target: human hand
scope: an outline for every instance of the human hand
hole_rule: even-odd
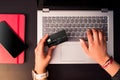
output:
[[[46,68],[48,65],[52,57],[52,53],[55,47],[56,46],[53,46],[47,49],[49,50],[45,53],[44,48],[45,50],[45,42],[48,37],[48,35],[45,35],[40,41],[37,46],[35,50],[35,71],[39,74],[46,72]]]
[[[87,44],[84,40],[80,39],[80,40],[82,47],[87,54],[97,62],[101,65],[102,65],[109,59],[109,55],[107,54],[107,50],[106,41],[101,31],[93,29],[90,30],[90,28],[87,32],[88,43]]]

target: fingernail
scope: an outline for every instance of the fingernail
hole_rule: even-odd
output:
[[[52,46],[55,48],[56,48],[56,46]]]
[[[48,34],[45,35],[48,36]]]
[[[90,30],[92,29],[87,29],[88,32],[92,31]]]
[[[81,44],[82,42],[83,44],[83,40],[81,39],[79,39]]]
[[[56,46],[52,46],[53,49],[57,47]]]

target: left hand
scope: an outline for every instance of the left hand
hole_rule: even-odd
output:
[[[52,53],[55,47],[56,46],[53,46],[47,49],[49,50],[45,53],[44,49],[45,47],[45,42],[48,37],[48,35],[45,35],[40,41],[37,46],[35,50],[35,70],[38,74],[42,74],[42,73],[46,72],[46,68],[48,65],[52,57]]]

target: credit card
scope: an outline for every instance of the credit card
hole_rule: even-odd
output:
[[[57,45],[66,41],[68,41],[67,35],[65,31],[66,30],[62,30],[49,36],[47,40],[46,41],[46,42],[49,48],[50,47],[56,45]]]

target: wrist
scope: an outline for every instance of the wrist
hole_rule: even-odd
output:
[[[102,64],[102,68],[104,68],[104,69],[108,66],[113,63],[113,60],[112,55],[104,64],[103,66]]]
[[[98,61],[98,64],[102,66],[103,65],[104,65],[106,61],[111,57],[109,56],[107,56]]]
[[[48,71],[40,74],[36,73],[36,71],[32,70],[32,74],[33,80],[46,80],[48,76],[49,76]]]
[[[41,74],[46,72],[46,68],[41,68],[35,67],[34,70],[37,74]]]

